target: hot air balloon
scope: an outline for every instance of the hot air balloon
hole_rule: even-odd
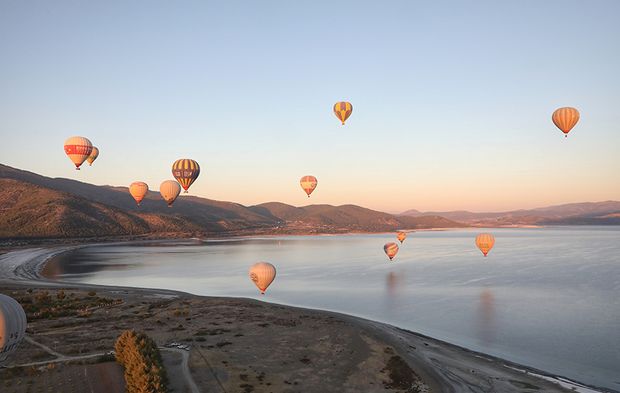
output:
[[[334,113],[338,119],[342,122],[342,125],[345,125],[345,121],[348,119],[352,112],[352,107],[351,103],[347,102],[338,102],[334,105],[333,109]]]
[[[143,182],[137,181],[132,183],[129,187],[129,191],[131,195],[135,200],[138,206],[140,206],[140,204],[143,199],[147,193],[149,189],[147,184]]]
[[[384,244],[384,251],[391,261],[394,257],[395,257],[399,250],[399,246],[395,243],[391,242]]]
[[[6,295],[0,294],[0,364],[7,360],[9,355],[15,351],[22,340],[24,338],[27,324],[26,315],[20,304],[12,298]]]
[[[316,177],[309,175],[307,176],[303,176],[300,181],[300,184],[303,190],[306,192],[308,197],[310,197],[310,195],[314,190],[316,187],[318,183]]]
[[[263,295],[266,290],[276,277],[276,271],[275,267],[271,264],[266,262],[259,262],[251,266],[249,270],[249,276],[250,278],[258,288]]]
[[[486,257],[489,251],[493,248],[495,241],[494,235],[486,233],[483,233],[476,236],[476,244],[485,257]]]
[[[64,149],[66,154],[69,158],[75,165],[77,170],[79,170],[81,165],[89,156],[92,153],[93,147],[92,143],[87,138],[79,136],[74,136],[67,139],[64,144]]]
[[[89,166],[92,166],[92,164],[97,158],[99,154],[99,150],[98,148],[93,146],[91,154],[87,157],[87,160],[89,164]]]
[[[185,193],[188,193],[188,189],[195,180],[196,180],[200,173],[200,168],[199,164],[195,161],[191,159],[180,159],[175,161],[172,167],[172,173],[173,175],[181,185],[185,191]]]
[[[173,203],[176,199],[180,193],[181,187],[177,181],[169,180],[165,180],[167,181],[162,182],[160,186],[160,193],[163,199],[165,200],[169,207],[171,207]]]
[[[577,109],[570,107],[564,107],[558,109],[553,113],[552,118],[553,123],[565,134],[565,137],[567,137],[572,128],[576,125],[580,118],[580,115]]]
[[[404,241],[407,235],[405,234],[407,233],[400,231],[402,232],[398,232],[397,237],[397,239],[400,241],[401,245]]]

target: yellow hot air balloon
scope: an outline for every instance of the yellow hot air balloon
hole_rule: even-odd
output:
[[[143,200],[147,193],[149,189],[147,184],[143,182],[137,181],[130,184],[129,188],[129,192],[136,202],[139,207],[140,205],[142,200]]]
[[[316,187],[318,183],[316,177],[309,175],[305,176],[303,176],[300,181],[300,184],[302,188],[307,194],[308,198],[310,195],[314,190]]]
[[[399,246],[395,243],[391,242],[384,244],[384,251],[391,261],[394,257],[395,257],[399,250]]]
[[[179,159],[173,163],[172,170],[173,175],[181,185],[185,191],[185,193],[188,193],[188,189],[195,180],[196,180],[200,173],[200,168],[199,164],[195,161],[191,159]]]
[[[398,232],[397,237],[397,239],[400,241],[401,245],[404,241],[407,235],[405,234],[407,233],[400,231],[402,232]]]
[[[177,181],[169,180],[165,180],[167,181],[162,182],[160,186],[160,193],[162,197],[168,205],[170,208],[180,193],[181,187]]]
[[[553,113],[552,118],[553,123],[565,134],[565,137],[567,137],[572,128],[576,125],[580,118],[579,110],[571,107],[564,107],[558,109]]]
[[[76,170],[80,170],[80,167],[82,164],[89,156],[92,152],[93,148],[91,141],[84,137],[78,136],[74,136],[67,139],[64,144],[64,150],[69,159],[75,164]]]
[[[333,109],[334,113],[338,119],[342,122],[342,125],[345,125],[345,121],[348,119],[352,112],[352,107],[351,103],[347,102],[338,102],[334,105]]]
[[[477,236],[475,241],[477,246],[483,254],[486,257],[489,251],[493,248],[495,241],[494,235],[486,233],[483,233],[478,235]]]
[[[98,148],[93,146],[91,154],[87,157],[87,160],[89,164],[89,166],[92,166],[93,163],[97,158],[99,154],[99,150]]]
[[[251,266],[249,270],[249,276],[250,278],[258,288],[263,295],[266,290],[276,277],[276,271],[275,267],[271,264],[266,262],[259,262]]]
[[[0,364],[3,364],[11,353],[15,352],[19,344],[24,338],[27,325],[26,315],[21,305],[14,299],[6,295],[0,294]]]

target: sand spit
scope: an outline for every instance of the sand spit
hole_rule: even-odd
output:
[[[63,302],[74,302],[77,311],[30,319],[28,333],[31,341],[23,343],[18,355],[12,357],[9,370],[0,370],[0,384],[6,392],[27,392],[31,386],[60,384],[73,374],[92,375],[94,380],[104,382],[109,392],[122,391],[122,377],[114,363],[91,355],[112,350],[115,339],[122,330],[132,328],[145,331],[162,346],[174,342],[189,345],[187,365],[193,383],[203,392],[568,392],[584,387],[556,377],[381,323],[336,313],[285,306],[248,299],[205,297],[167,290],[115,287],[52,282],[39,276],[45,260],[77,246],[65,246],[56,248],[38,248],[15,251],[0,255],[0,291],[27,302],[50,298],[58,303],[58,292],[63,291]],[[177,392],[192,391],[183,371],[179,352],[164,351],[164,360],[171,365],[171,383]],[[54,367],[19,366],[37,361],[42,364],[57,359],[59,354],[68,357],[84,356],[83,361],[56,362]],[[72,392],[90,391],[88,383],[74,385]]]

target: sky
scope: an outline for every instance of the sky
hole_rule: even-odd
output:
[[[101,2],[0,0],[0,163],[52,177],[64,177],[102,185],[127,185],[139,179],[156,191],[163,180],[171,179],[171,165],[178,158],[193,158],[201,164],[201,174],[189,191],[194,195],[251,205],[275,200],[299,206],[312,203],[355,204],[387,212],[448,210],[497,211],[574,202],[620,200],[620,0],[434,1],[109,1]],[[93,166],[76,172],[63,150],[64,140],[73,135],[87,136],[102,152]],[[552,111],[561,106],[578,107],[582,118],[566,139],[551,121]],[[351,101],[354,112],[343,127],[331,111],[334,102]],[[318,186],[309,200],[299,185],[300,177],[311,174],[318,178]]]

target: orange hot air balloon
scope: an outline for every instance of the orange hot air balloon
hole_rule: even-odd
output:
[[[141,202],[147,193],[149,189],[147,184],[143,182],[137,181],[130,184],[129,188],[129,192],[136,202],[138,206],[140,206]]]
[[[266,290],[276,277],[276,271],[275,267],[271,264],[266,262],[259,262],[251,266],[249,270],[249,276],[250,278],[258,288],[263,295]]]
[[[349,118],[352,112],[352,107],[351,103],[347,102],[338,102],[334,105],[333,109],[334,113],[338,119],[342,122],[342,125],[345,125],[345,121]]]
[[[168,207],[172,207],[172,205],[180,193],[181,187],[177,181],[169,180],[165,180],[167,181],[162,182],[160,186],[160,193],[162,197],[168,205]]]
[[[67,139],[64,144],[64,151],[71,161],[75,164],[76,170],[80,170],[80,167],[85,160],[89,157],[92,152],[93,148],[91,141],[84,137],[78,136],[74,136]]]
[[[391,242],[384,244],[384,251],[391,261],[394,257],[395,257],[399,250],[399,246],[395,243]]]
[[[407,235],[405,234],[407,233],[400,231],[402,232],[398,232],[397,237],[397,239],[400,241],[401,245],[404,241]]]
[[[579,110],[571,107],[564,107],[558,109],[553,113],[552,118],[553,123],[565,134],[565,137],[567,137],[572,128],[576,125],[580,118]]]
[[[89,166],[92,166],[93,162],[97,159],[99,154],[99,150],[98,148],[93,146],[91,154],[87,157],[87,160],[89,164]]]
[[[300,184],[302,188],[307,194],[308,198],[310,195],[314,190],[317,186],[318,182],[315,176],[307,175],[307,176],[303,176],[300,180]]]
[[[195,161],[191,159],[179,159],[173,163],[172,170],[173,175],[181,185],[185,191],[185,193],[188,193],[188,189],[192,184],[196,180],[200,173],[200,168],[199,164]]]
[[[477,246],[483,254],[486,257],[489,251],[493,248],[495,241],[494,235],[486,233],[483,233],[478,235],[477,236],[475,241]]]

